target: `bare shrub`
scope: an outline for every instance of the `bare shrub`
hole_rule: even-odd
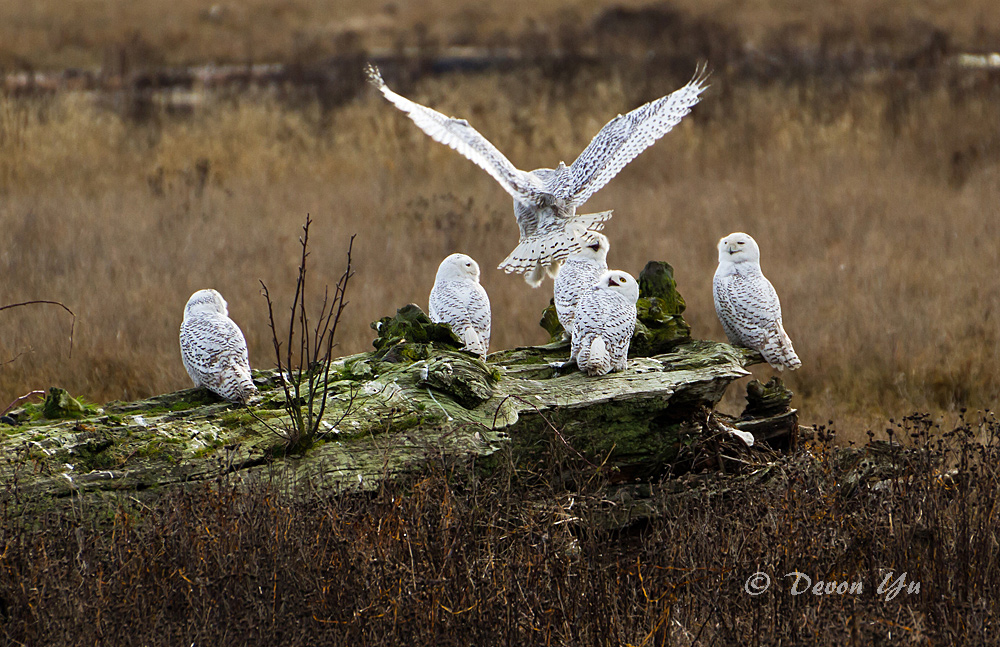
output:
[[[312,220],[307,216],[300,241],[301,253],[295,290],[288,323],[288,335],[283,359],[278,330],[274,322],[273,306],[267,286],[261,281],[263,295],[267,303],[269,323],[280,382],[285,395],[284,406],[290,417],[290,428],[285,431],[286,451],[293,453],[306,451],[320,435],[329,391],[330,367],[334,358],[335,336],[345,307],[348,283],[353,275],[351,260],[355,236],[351,236],[348,246],[346,268],[337,283],[332,297],[326,287],[318,312],[310,315],[307,306],[307,270],[309,231]]]
[[[551,475],[521,473],[502,458],[491,462],[492,473],[472,472],[462,465],[427,461],[427,471],[373,492],[287,496],[281,471],[248,484],[224,480],[143,503],[130,497],[97,505],[71,501],[34,507],[19,495],[16,481],[0,487],[0,634],[6,641],[39,645],[75,643],[120,645],[233,644],[566,644],[867,644],[899,641],[982,645],[996,624],[1000,576],[994,517],[1000,485],[1000,428],[991,414],[942,430],[926,415],[913,415],[890,425],[892,442],[878,441],[863,454],[817,441],[806,451],[723,478],[693,474],[684,480],[612,486],[600,480],[580,479],[567,491]],[[860,592],[792,593],[798,571],[812,581],[862,583]],[[770,589],[753,597],[743,588],[758,571],[770,577]],[[890,599],[891,586],[905,571],[906,586]],[[31,468],[27,454],[5,457]],[[121,617],[143,618],[144,622],[122,623]]]

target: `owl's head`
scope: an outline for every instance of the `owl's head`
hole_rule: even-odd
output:
[[[625,299],[631,303],[636,303],[639,297],[639,287],[635,278],[625,271],[617,270],[610,270],[601,275],[594,289],[605,289],[610,290],[622,295]]]
[[[752,237],[745,233],[739,232],[735,232],[721,239],[718,244],[719,258],[720,263],[760,262],[760,251],[758,245]]]
[[[436,281],[445,280],[472,280],[478,283],[480,278],[480,269],[478,263],[466,254],[455,253],[445,258],[439,266],[436,277]]]
[[[216,313],[224,316],[228,316],[228,312],[227,303],[218,291],[211,289],[204,289],[196,292],[190,297],[185,307],[185,319],[190,315],[208,313]]]
[[[572,255],[573,258],[582,258],[605,262],[609,249],[609,239],[603,234],[591,231],[587,231],[582,237],[580,250]]]

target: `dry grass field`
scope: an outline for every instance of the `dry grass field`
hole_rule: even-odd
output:
[[[355,270],[339,352],[366,351],[374,334],[367,324],[411,301],[424,307],[438,261],[457,250],[479,259],[494,311],[493,349],[545,341],[538,317],[551,296],[551,281],[537,291],[493,268],[517,242],[510,199],[489,176],[457,154],[427,137],[370,89],[333,110],[261,90],[209,97],[193,114],[131,121],[84,93],[0,97],[0,305],[32,299],[60,300],[77,314],[71,357],[69,316],[53,306],[38,306],[0,312],[0,405],[32,390],[58,385],[94,401],[134,398],[189,386],[178,353],[177,332],[187,296],[205,286],[220,290],[247,336],[254,367],[274,364],[260,280],[284,305],[295,282],[300,228],[308,212],[314,220],[310,280],[315,290],[335,283],[343,268],[349,235],[356,233]],[[859,431],[916,409],[940,413],[995,406],[1000,394],[1000,129],[1000,81],[979,71],[758,82],[722,67],[693,115],[641,156],[587,204],[586,210],[615,209],[608,227],[611,265],[637,273],[650,258],[673,263],[695,337],[724,339],[710,296],[717,238],[739,229],[754,235],[762,249],[762,266],[782,298],[786,327],[803,361],[804,369],[786,377],[805,423],[835,421]],[[555,80],[542,70],[425,77],[403,88],[413,99],[469,120],[523,169],[571,161],[607,119],[684,84],[685,75],[641,67],[583,69]],[[208,38],[207,3],[104,3],[97,17],[90,3],[42,3],[13,2],[12,21],[0,21],[3,55],[39,66],[90,64],[134,25],[158,24],[142,34],[165,63],[227,58],[240,41]],[[893,3],[857,4],[838,17],[809,13],[802,3],[753,3],[730,15],[725,2],[707,3],[699,12],[732,22],[755,6],[761,11],[740,33],[751,41],[769,26],[802,23],[806,39],[817,20],[845,24],[876,14],[884,21],[927,20],[947,31],[955,42],[989,44],[994,36],[969,27],[998,12],[994,3],[967,1],[938,12],[928,2],[901,16]],[[331,24],[364,11],[361,3],[339,3],[246,3],[247,13],[279,15],[268,46],[288,57],[297,24]],[[479,26],[507,24],[495,9],[445,10],[436,28],[466,20]],[[408,25],[434,15],[435,2],[379,9]],[[592,2],[577,11],[585,16],[604,3]],[[159,19],[167,6],[176,11],[171,20]]]
[[[992,0],[915,1],[902,3],[894,0],[849,0],[833,3],[819,3],[808,0],[676,0],[669,3],[644,0],[553,0],[546,2],[511,0],[501,3],[434,0],[367,2],[360,0],[218,0],[5,0],[0,21],[0,67],[26,67],[37,69],[99,66],[117,46],[139,34],[160,61],[167,64],[288,60],[299,53],[328,54],[336,50],[337,39],[349,33],[360,35],[368,47],[392,47],[401,33],[418,28],[430,39],[443,44],[482,42],[525,29],[546,31],[568,21],[588,21],[600,10],[615,6],[630,8],[672,7],[694,16],[739,27],[749,45],[762,45],[774,32],[788,32],[804,43],[817,39],[826,28],[848,32],[862,40],[884,26],[930,24],[942,29],[967,48],[985,44],[992,38],[988,28],[1000,24],[1000,7]]]
[[[574,465],[570,451],[554,451],[540,480],[502,464],[495,474],[472,476],[459,465],[434,465],[417,476],[383,484],[376,492],[287,495],[280,489],[288,474],[277,464],[271,476],[246,480],[222,474],[215,484],[159,493],[155,501],[124,495],[113,509],[87,499],[65,499],[62,511],[18,501],[18,482],[0,486],[0,583],[0,639],[11,645],[349,645],[383,646],[640,645],[691,647],[707,645],[993,645],[1000,577],[996,543],[996,499],[1000,478],[996,419],[963,422],[959,429],[932,429],[924,418],[899,423],[900,436],[914,432],[922,449],[889,470],[849,469],[851,451],[820,445],[776,460],[777,470],[756,468],[759,479],[671,479],[647,485],[646,506],[623,528],[611,520],[630,505],[594,466]],[[944,479],[934,467],[941,460],[963,460],[962,477]],[[584,475],[567,491],[559,474]],[[807,594],[801,576],[826,594]]]

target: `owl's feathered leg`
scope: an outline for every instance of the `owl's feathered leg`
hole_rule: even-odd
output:
[[[534,268],[524,274],[524,279],[532,288],[536,288],[540,286],[544,279],[546,274],[546,268],[538,262]]]

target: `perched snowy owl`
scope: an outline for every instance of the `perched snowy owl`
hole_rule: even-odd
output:
[[[246,342],[242,331],[228,316],[227,304],[219,292],[212,289],[204,289],[194,293],[186,304],[184,318],[180,328],[180,345],[183,362],[188,373],[196,386],[204,387],[228,400],[245,403],[257,390],[252,381]]]
[[[625,369],[629,346],[636,324],[636,305],[639,295],[639,288],[635,279],[625,271],[612,270],[603,273],[593,287],[582,295],[576,310],[572,335],[571,360],[575,359],[580,369],[592,376]]]
[[[498,267],[509,273],[521,273],[532,287],[538,287],[546,274],[554,276],[561,262],[592,240],[592,232],[600,229],[612,213],[577,214],[575,210],[619,173],[624,166],[680,122],[700,99],[700,95],[708,86],[706,68],[700,67],[690,82],[679,90],[617,117],[604,126],[574,162],[568,167],[561,161],[556,169],[543,168],[528,172],[517,169],[502,153],[463,119],[452,118],[400,96],[387,87],[376,68],[369,65],[366,71],[371,81],[389,101],[405,113],[431,138],[454,149],[485,170],[513,197],[515,214],[520,232],[519,244]]]
[[[554,282],[554,301],[559,321],[568,336],[572,334],[574,316],[579,299],[584,292],[591,289],[608,268],[606,260],[610,245],[607,237],[599,233],[593,233],[593,240],[582,246],[581,250],[571,254],[559,270]]]
[[[772,285],[762,273],[759,262],[760,256],[759,247],[752,237],[738,231],[723,238],[718,242],[719,264],[713,280],[713,289],[716,312],[731,344],[758,350],[769,364],[780,371],[787,367],[793,370],[802,365],[794,350],[790,339],[783,328],[779,299]]]
[[[450,324],[453,330],[465,343],[465,349],[485,358],[489,346],[491,330],[491,313],[490,304],[486,291],[479,283],[480,271],[478,263],[469,256],[456,253],[445,258],[439,266],[433,287],[429,297],[429,316],[433,322]]]

